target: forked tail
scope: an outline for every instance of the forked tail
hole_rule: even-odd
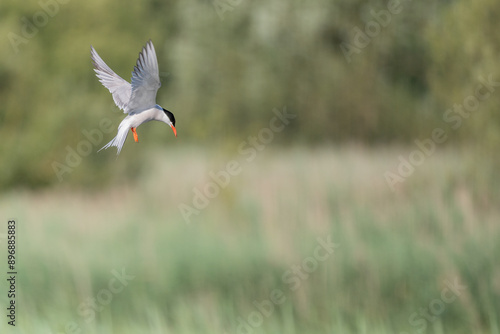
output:
[[[104,149],[106,149],[112,146],[113,146],[117,147],[117,155],[119,155],[121,151],[128,134],[129,128],[128,123],[124,124],[125,122],[122,121],[119,126],[117,135],[107,144],[101,148],[98,152]]]

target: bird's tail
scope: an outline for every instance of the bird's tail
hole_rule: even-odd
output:
[[[119,126],[117,135],[111,141],[101,148],[98,152],[104,149],[106,149],[112,146],[118,147],[117,148],[117,155],[119,155],[126,139],[128,134],[129,128],[128,123],[124,122],[122,121]]]

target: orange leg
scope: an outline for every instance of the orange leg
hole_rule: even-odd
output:
[[[138,142],[138,136],[136,132],[136,128],[132,127],[131,130],[133,134],[135,142]]]

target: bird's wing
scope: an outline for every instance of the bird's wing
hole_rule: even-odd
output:
[[[115,104],[121,109],[125,112],[131,96],[132,94],[132,88],[131,84],[122,78],[113,71],[109,67],[102,59],[98,54],[95,49],[91,46],[91,58],[95,69],[94,70],[101,83],[109,90],[113,97]]]
[[[132,75],[131,83],[132,87],[132,94],[126,109],[126,112],[131,113],[139,112],[152,107],[156,106],[156,95],[158,90],[161,85],[159,76],[158,63],[154,47],[152,42],[150,39],[141,51]]]

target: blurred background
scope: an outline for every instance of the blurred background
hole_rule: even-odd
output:
[[[0,157],[1,254],[6,254],[7,219],[18,220],[18,323],[14,330],[2,319],[0,329],[32,333],[500,333],[500,206],[499,156],[500,134],[500,4],[493,0],[402,1],[314,0],[235,1],[86,1],[53,0],[24,2],[5,0],[0,4]],[[117,126],[124,116],[95,75],[90,59],[90,44],[116,73],[128,81],[140,49],[151,38],[156,48],[162,84],[156,102],[176,114],[177,139],[165,124],[151,121],[138,128],[139,144],[130,135],[118,159],[114,148],[96,152],[116,135]],[[0,282],[2,308],[8,304],[6,279]]]

